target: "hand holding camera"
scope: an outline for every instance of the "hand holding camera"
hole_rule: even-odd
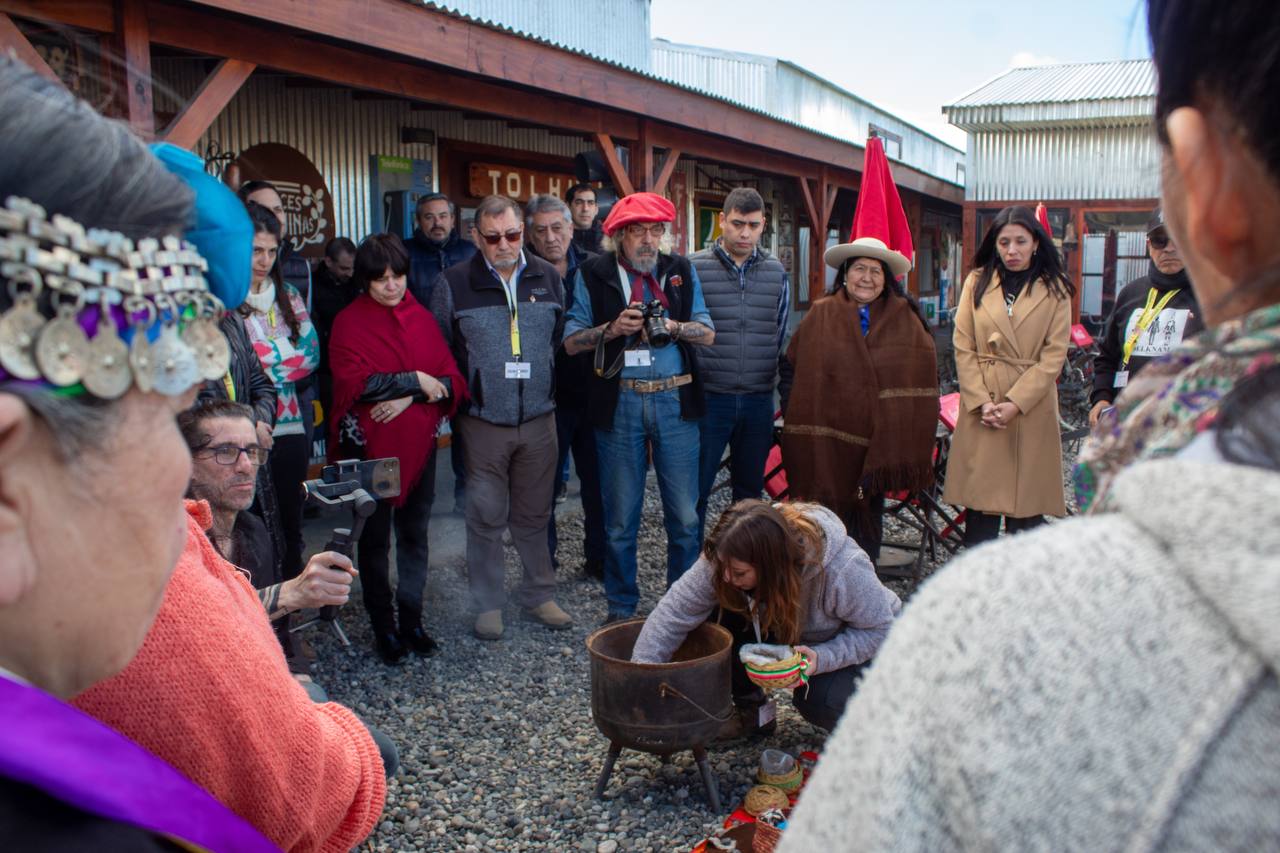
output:
[[[613,337],[634,335],[642,330],[644,322],[643,303],[631,303],[610,324]]]
[[[667,318],[665,309],[660,301],[653,300],[647,303],[631,303],[613,322],[612,327],[615,335],[631,335],[639,332],[644,340],[652,347],[664,347],[671,343],[675,323]]]
[[[356,572],[349,557],[335,551],[324,551],[312,556],[301,574],[281,586],[280,605],[290,611],[328,606],[339,606],[347,603],[353,578]]]

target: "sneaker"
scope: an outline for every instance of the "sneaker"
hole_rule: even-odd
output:
[[[604,577],[604,561],[600,559],[588,559],[583,562],[582,571],[583,579],[603,583]]]
[[[754,706],[750,707],[744,707],[734,706],[732,715],[721,727],[712,741],[719,742],[735,740],[743,738],[760,738],[770,736],[776,732],[776,718],[763,726],[758,725],[759,708]]]
[[[609,611],[604,619],[600,624],[601,627],[617,622],[623,621],[634,618],[635,613],[626,613],[614,611]]]
[[[489,641],[502,639],[504,629],[501,609],[496,609],[479,614],[474,625],[474,635],[479,639]]]
[[[552,599],[534,608],[524,610],[524,614],[526,618],[540,623],[554,630],[563,630],[572,627],[573,621],[572,617],[567,613]]]
[[[564,503],[567,499],[567,484],[561,481],[556,490],[555,497],[555,503],[558,504]]]

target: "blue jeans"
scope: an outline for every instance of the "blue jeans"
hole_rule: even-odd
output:
[[[764,488],[765,465],[773,442],[774,403],[772,392],[738,395],[707,392],[706,397],[706,414],[700,423],[700,483],[698,507],[700,539],[705,530],[707,504],[726,445],[730,451],[730,473],[733,502],[749,498],[759,498]]]
[[[585,410],[558,405],[555,414],[559,453],[558,471],[567,471],[571,449],[580,482],[584,532],[584,560],[603,562],[605,555],[605,536],[601,500],[598,459],[595,431],[587,421]],[[556,555],[558,543],[554,507],[551,521],[548,525],[548,541],[553,564],[557,569],[559,565]]]
[[[653,462],[662,500],[667,541],[667,582],[669,586],[697,560],[700,548],[697,511],[699,438],[698,423],[681,420],[678,389],[648,394],[622,389],[619,394],[611,430],[596,430],[606,535],[605,588],[610,614],[634,614],[638,602],[637,571],[637,540],[644,499],[648,445],[652,444]]]

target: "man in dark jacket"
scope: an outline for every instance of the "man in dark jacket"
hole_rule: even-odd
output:
[[[714,245],[688,257],[698,275],[716,332],[715,344],[697,353],[706,393],[707,412],[700,425],[700,488],[698,508],[700,530],[705,530],[706,505],[727,444],[730,452],[730,476],[733,501],[760,497],[764,484],[764,468],[773,442],[774,390],[788,322],[790,283],[782,264],[758,245],[765,226],[763,197],[755,189],[743,187],[728,193],[719,216],[722,235]]]
[[[470,259],[476,252],[476,246],[470,241],[461,237],[456,227],[456,207],[443,193],[434,193],[421,197],[416,204],[415,216],[417,225],[407,245],[410,256],[409,290],[423,307],[431,304],[432,289],[437,279],[446,268]]]
[[[565,201],[570,208],[573,225],[573,245],[583,251],[594,254],[601,253],[602,230],[597,220],[599,208],[595,189],[588,184],[580,183],[570,187],[565,196]]]
[[[693,348],[711,345],[715,335],[696,272],[684,257],[663,253],[667,226],[676,213],[670,201],[651,192],[630,194],[615,204],[604,224],[607,253],[584,263],[576,275],[573,302],[566,328],[565,349],[572,355],[593,351],[596,360],[589,386],[588,417],[595,429],[600,458],[609,460],[601,471],[606,540],[605,588],[608,601],[608,622],[633,616],[638,602],[636,547],[644,496],[649,444],[662,495],[667,544],[669,586],[696,561],[700,550],[697,509],[699,445],[698,420],[705,414],[702,386]],[[665,329],[667,340],[650,341],[642,305],[662,313],[650,324],[658,335]]]
[[[1167,354],[1204,328],[1199,306],[1185,269],[1185,264],[1165,225],[1161,211],[1157,208],[1148,226],[1148,252],[1152,262],[1148,274],[1131,282],[1120,291],[1099,343],[1099,351],[1094,360],[1094,388],[1091,395],[1090,426],[1095,425],[1103,410],[1112,405],[1122,389],[1150,360]]]
[[[571,357],[562,347],[556,354],[555,413],[559,454],[557,465],[557,493],[564,487],[560,479],[566,471],[571,449],[580,483],[584,531],[584,576],[602,581],[605,552],[605,539],[599,477],[599,467],[593,427],[586,421],[587,385],[592,372],[591,355],[586,353]],[[571,242],[572,220],[569,207],[557,197],[549,195],[534,195],[525,205],[525,221],[529,250],[554,266],[564,282],[573,282],[580,264],[594,257]],[[548,536],[553,565],[557,565],[557,532],[553,510]],[[572,288],[566,287],[566,312],[572,308]]]
[[[356,246],[349,238],[339,237],[329,241],[325,248],[325,257],[317,264],[313,273],[313,295],[311,319],[319,340],[320,360],[317,375],[321,405],[327,417],[331,406],[332,386],[332,377],[329,365],[329,340],[334,320],[339,312],[354,300],[360,290],[351,283]]]
[[[442,272],[448,268],[471,259],[477,252],[473,242],[460,236],[456,215],[456,207],[443,193],[434,193],[422,197],[417,201],[415,215],[417,227],[406,245],[410,255],[409,290],[423,307],[430,307],[433,287]],[[466,473],[463,459],[465,452],[461,436],[455,430],[451,434],[450,455],[451,465],[454,475],[454,512],[465,513],[466,497]]]
[[[555,577],[547,542],[557,457],[553,388],[555,353],[560,344],[563,327],[563,287],[558,273],[548,262],[524,252],[520,206],[505,196],[488,196],[476,208],[476,235],[482,249],[469,261],[446,269],[434,286],[430,308],[467,383],[470,398],[453,424],[462,441],[468,483],[466,511],[468,577],[477,615],[473,633],[482,640],[502,638],[505,565],[502,536],[508,529],[525,571],[517,596],[526,616],[554,629],[571,628],[572,618],[555,603]]]

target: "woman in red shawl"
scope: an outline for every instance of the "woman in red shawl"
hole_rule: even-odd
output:
[[[427,657],[438,647],[422,627],[421,618],[428,557],[428,526],[434,493],[436,432],[441,420],[451,416],[467,393],[464,381],[432,315],[405,289],[410,257],[398,236],[378,233],[363,240],[355,256],[353,281],[363,292],[334,319],[329,352],[334,384],[330,444],[334,458],[399,458],[401,475],[401,495],[379,504],[359,539],[358,562],[364,601],[375,635],[375,648],[385,663],[396,663],[411,650]],[[392,524],[396,530],[398,587],[395,596],[399,619],[398,631],[388,575]]]

